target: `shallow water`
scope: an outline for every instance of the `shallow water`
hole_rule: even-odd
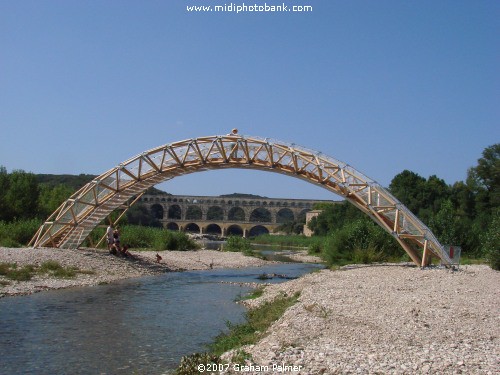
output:
[[[0,300],[0,374],[129,374],[133,373],[162,374],[176,367],[183,355],[205,350],[208,343],[226,327],[226,320],[234,323],[242,321],[245,309],[233,301],[239,296],[248,292],[250,288],[220,282],[259,282],[257,277],[263,273],[277,273],[295,277],[316,269],[317,265],[295,263],[253,268],[181,272],[122,281],[107,285],[43,292],[34,295],[4,298]],[[280,278],[264,282],[282,282]]]

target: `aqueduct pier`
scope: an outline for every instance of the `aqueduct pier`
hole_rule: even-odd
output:
[[[329,200],[287,199],[279,198],[249,197],[225,196],[186,196],[163,194],[145,194],[140,199],[140,204],[146,206],[153,216],[157,219],[168,229],[203,234],[212,234],[222,236],[232,235],[251,236],[273,232],[276,228],[285,223],[294,221],[305,222],[305,216],[307,212],[311,211],[315,203],[336,203]]]

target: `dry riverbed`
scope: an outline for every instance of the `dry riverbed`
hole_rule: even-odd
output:
[[[459,271],[397,266],[381,266],[355,267],[337,271],[325,270],[307,275],[295,280],[266,287],[262,297],[244,302],[249,306],[256,306],[279,295],[292,295],[300,290],[300,300],[271,326],[265,337],[256,344],[242,348],[252,357],[247,363],[247,374],[282,373],[284,363],[291,370],[300,368],[299,372],[287,371],[294,374],[498,374],[500,370],[500,274],[488,266],[462,266]],[[225,353],[224,358],[231,358],[233,353]]]
[[[146,251],[131,252],[137,260],[132,260],[111,255],[106,250],[86,249],[73,250],[49,248],[0,248],[0,263],[15,263],[19,269],[26,265],[33,265],[38,266],[47,261],[55,261],[64,267],[75,267],[85,273],[78,273],[75,278],[65,279],[56,278],[45,275],[35,275],[30,281],[11,281],[0,275],[0,297],[12,295],[29,294],[43,290],[101,284],[127,278],[159,274],[169,271],[196,270],[215,268],[235,268],[259,266],[270,263],[259,259],[245,256],[240,253],[227,253],[210,250],[184,251],[164,251],[160,252]],[[157,264],[156,259],[157,252],[162,258],[161,262]]]

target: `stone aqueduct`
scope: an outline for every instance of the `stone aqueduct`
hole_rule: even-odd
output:
[[[148,188],[179,176],[208,170],[236,168],[257,170],[278,173],[303,180],[321,187],[344,198],[373,220],[395,239],[417,265],[429,265],[431,256],[439,258],[443,264],[450,265],[452,261],[445,248],[426,225],[385,188],[353,167],[328,155],[296,145],[272,139],[240,135],[235,128],[231,134],[200,137],[167,144],[148,150],[129,159],[100,175],[76,192],[47,218],[29,243],[35,247],[78,248],[96,226],[108,218],[113,211],[134,204]]]
[[[315,203],[333,202],[328,201],[297,199],[278,199],[274,198],[225,196],[220,197],[206,196],[184,196],[163,194],[145,195],[140,198],[140,204],[146,206],[154,217],[162,222],[163,226],[168,229],[203,234],[212,234],[221,236],[238,235],[246,237],[271,232],[284,223],[291,221],[304,221],[306,212],[311,211]]]

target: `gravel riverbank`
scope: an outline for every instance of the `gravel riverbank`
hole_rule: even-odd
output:
[[[371,266],[335,271],[325,270],[291,281],[266,287],[263,297],[245,302],[251,307],[285,293],[289,295],[301,291],[299,302],[293,306],[268,330],[268,334],[255,345],[242,348],[253,357],[247,364],[253,366],[268,366],[265,373],[280,373],[278,365],[300,366],[299,374],[496,374],[500,372],[500,273],[485,266],[464,266],[457,271],[396,266]],[[263,374],[250,368],[247,373]],[[225,358],[231,358],[231,353],[226,353]]]
[[[240,253],[227,253],[211,250],[183,251],[131,251],[136,260],[110,255],[107,250],[87,249],[72,250],[51,248],[6,248],[0,247],[0,263],[16,263],[18,268],[28,265],[40,265],[44,262],[50,260],[56,261],[65,267],[75,267],[83,271],[91,271],[92,273],[79,274],[73,279],[59,279],[36,274],[30,281],[11,281],[0,275],[0,297],[14,295],[23,295],[50,289],[57,289],[78,286],[95,285],[127,278],[158,274],[170,271],[193,270],[198,270],[214,268],[235,268],[259,266],[270,263],[259,259],[245,256]],[[162,258],[161,262],[157,264],[156,259],[157,252]]]

